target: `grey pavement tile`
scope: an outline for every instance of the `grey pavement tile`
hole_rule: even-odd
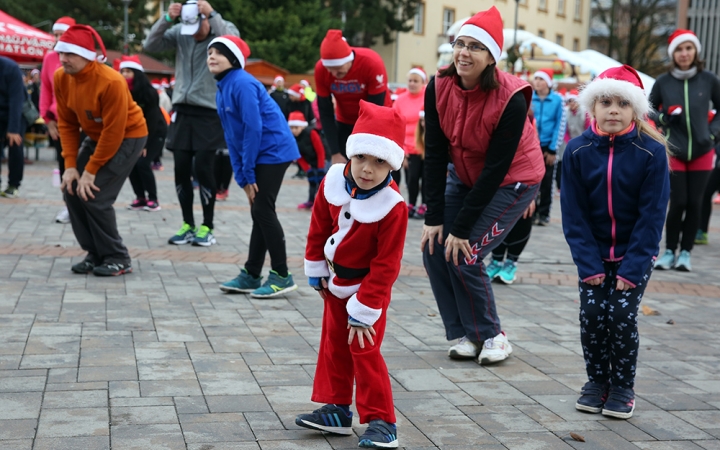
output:
[[[185,319],[155,319],[155,328],[160,342],[179,342],[202,341],[206,341],[207,339],[200,325],[197,320]]]
[[[262,450],[330,450],[334,448],[321,436],[319,436],[314,439],[306,439],[291,441],[268,441],[259,443]]]
[[[187,443],[210,442],[249,441],[255,442],[255,436],[243,418],[242,421],[224,422],[188,423],[182,423],[183,434]]]
[[[202,395],[202,392],[197,380],[165,380],[161,381],[140,381],[140,388],[141,396],[146,397],[150,397],[154,396],[159,397],[192,396]]]
[[[492,434],[507,432],[540,432],[545,431],[545,427],[520,411],[514,408],[508,411],[483,414],[469,414],[468,417],[488,432]]]
[[[604,420],[603,416],[599,414],[587,414],[576,410],[575,405],[578,395],[536,395],[532,397],[535,401],[566,421],[572,422]],[[639,409],[642,405],[638,402],[635,407]]]
[[[258,430],[271,430],[275,429],[280,430],[285,429],[285,427],[274,412],[267,411],[269,412],[247,412],[243,415],[254,433]]]
[[[5,340],[0,333],[0,339],[3,343],[2,347],[0,347],[0,355],[19,355],[23,354],[26,345],[25,341],[12,342]]]
[[[642,394],[638,392],[637,396],[658,407],[665,410],[672,411],[712,410],[714,407],[690,395],[681,393],[668,393],[664,394],[660,393],[656,394]]]
[[[402,385],[406,389],[412,391],[421,391],[426,390],[430,391],[443,390],[455,390],[459,388],[451,381],[443,376],[441,372],[435,369],[409,369],[405,370],[393,370],[389,374]]]
[[[402,398],[394,397],[395,408],[404,415],[409,417],[414,416],[428,416],[432,417],[449,416],[455,416],[461,414],[458,408],[444,398]]]
[[[123,348],[133,348],[133,336],[90,336],[84,335],[80,343],[83,349],[90,348],[114,348],[118,347]]]
[[[137,367],[134,365],[117,366],[89,367],[80,367],[78,371],[78,381],[82,382],[103,381],[134,381],[138,380]]]
[[[80,347],[80,336],[75,336],[31,335],[28,340],[27,345],[23,354],[30,355],[57,354],[75,354],[79,353]]]
[[[652,411],[643,411],[641,410],[636,412],[628,422],[657,439],[662,440],[683,440],[706,439],[711,439],[712,436],[687,422],[667,412],[658,410]]]
[[[109,435],[109,421],[107,408],[76,408],[72,409],[43,409],[40,415],[37,438],[56,437],[97,436]]]
[[[208,339],[213,349],[217,353],[230,353],[259,352],[263,351],[263,348],[254,336],[245,335],[243,336],[209,336]]]
[[[68,368],[77,367],[79,357],[78,353],[73,353],[69,354],[55,354],[33,355],[27,355],[23,356],[20,366],[21,369],[48,368],[54,368],[63,367]]]
[[[42,400],[42,392],[24,392],[22,393],[0,393],[0,420],[35,419],[39,416]]]
[[[196,443],[187,445],[187,450],[260,450],[261,448],[259,443],[249,442],[215,442],[211,443]]]
[[[113,450],[186,450],[186,445],[179,424],[150,424],[148,425],[121,425],[112,427],[112,433],[111,437]]]
[[[6,420],[0,418],[0,445],[3,440],[33,439],[35,437],[37,424],[37,418],[32,419]]]
[[[33,439],[13,439],[11,440],[0,440],[0,447],[4,450],[31,450],[33,447]]]
[[[439,392],[441,396],[447,400],[452,404],[457,407],[464,406],[477,406],[481,404],[478,401],[466,393],[460,390],[454,391],[443,391]]]
[[[524,394],[529,396],[540,395],[571,395],[575,394],[575,391],[560,383],[554,380],[548,380],[546,381],[508,381],[509,384]]]
[[[139,387],[139,383],[134,381],[109,381],[109,394],[110,398],[133,397],[140,397]]]
[[[585,438],[585,442],[579,442],[574,440],[569,436],[563,436],[565,442],[576,449],[599,450],[615,450],[619,449],[634,448],[633,444],[612,431],[583,431],[579,434]]]
[[[133,347],[110,347],[112,348],[83,347],[81,351],[80,368],[97,367],[128,366],[135,364],[135,353]]]
[[[565,441],[552,433],[546,432],[540,432],[536,433],[499,433],[492,436],[501,441],[501,444],[512,450],[552,450],[571,449],[572,447]]]
[[[709,411],[673,411],[672,414],[688,423],[693,425],[698,428],[703,429],[715,429],[720,427],[720,410],[713,410]]]
[[[135,354],[138,361],[153,360],[167,360],[165,359],[177,360],[188,359],[189,357],[184,343],[178,342],[146,342],[135,342]]]
[[[0,377],[0,392],[17,392],[40,391],[44,390],[46,382],[46,376],[19,376],[17,377]],[[18,371],[20,373],[27,371]]]
[[[65,391],[45,392],[43,402],[43,409],[72,408],[95,408],[108,407],[108,392],[105,390],[83,390],[79,391]]]
[[[47,384],[46,391],[76,391],[99,390],[107,390],[109,385],[105,382],[86,382],[74,383],[59,383]]]
[[[480,427],[465,415],[458,416],[442,416],[438,417],[420,416],[415,416],[411,418],[412,424],[420,430],[432,443],[441,448],[450,445],[462,445],[471,442],[475,445],[479,445],[498,444],[498,441]],[[399,426],[398,431],[398,435],[402,440],[404,430]]]
[[[599,422],[605,427],[620,436],[624,439],[632,442],[639,441],[649,441],[654,440],[654,438],[640,429],[624,420],[619,420],[610,419]]]
[[[639,448],[649,450],[699,450],[699,449],[708,448],[701,446],[704,441],[699,441],[696,443],[689,441],[668,441],[656,442],[651,441],[649,442],[641,441],[632,443]]]
[[[174,406],[173,397],[136,397],[132,398],[128,397],[129,398],[117,398],[111,399],[110,404],[112,408],[119,407],[134,407],[157,406]]]
[[[85,450],[110,450],[109,436],[89,436],[87,437],[46,438],[39,438],[35,440],[34,450],[76,450],[80,449]]]
[[[200,413],[200,414],[209,412],[207,404],[204,396],[188,396],[184,397],[174,397],[175,406],[178,414],[195,414]]]
[[[458,387],[483,404],[510,404],[514,405],[521,404],[531,404],[535,403],[532,399],[520,391],[516,389],[507,383],[499,382],[479,382],[475,383],[457,383]]]
[[[77,382],[78,368],[53,368],[49,370],[47,379],[48,383],[64,383]]]
[[[139,361],[137,364],[140,381],[153,380],[171,380],[196,379],[196,375],[192,364],[189,359],[175,360],[169,360],[165,359],[161,360]]]
[[[313,381],[305,370],[300,366],[295,367],[291,366],[283,366],[281,367],[277,367],[278,370],[253,370],[253,375],[260,386],[302,385],[312,385]],[[268,366],[274,368],[274,366]]]
[[[192,355],[192,362],[195,370],[198,374],[207,373],[224,373],[249,372],[248,366],[244,358],[247,354],[232,353],[234,354],[196,354]]]
[[[32,336],[39,335],[71,336],[81,336],[82,326],[81,324],[49,322],[35,322],[32,327],[30,335]]]
[[[251,373],[245,372],[218,372],[216,373],[199,373],[197,377],[203,390],[203,394],[207,396],[212,395],[248,395],[261,394],[262,392],[260,387]]]
[[[271,407],[263,395],[224,395],[220,396],[206,395],[207,405],[211,413],[240,413],[251,412],[272,411]]]
[[[167,424],[178,423],[177,415],[174,406],[148,406],[126,407],[114,407],[111,410],[111,416],[112,426],[125,425],[162,424]]]
[[[283,411],[311,411],[318,408],[317,404],[310,401],[312,390],[312,386],[267,386],[262,388],[263,392],[274,411],[278,412]]]

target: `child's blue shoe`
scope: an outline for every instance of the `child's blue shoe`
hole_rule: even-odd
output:
[[[343,435],[352,435],[352,412],[348,415],[339,407],[332,404],[328,404],[314,411],[310,414],[302,414],[297,416],[295,420],[296,425],[307,428],[320,431]]]
[[[609,386],[607,382],[602,384],[588,381],[583,387],[581,391],[581,396],[577,401],[575,406],[577,410],[592,413],[600,413],[602,410],[608,395],[608,390]]]
[[[240,274],[232,280],[221,285],[220,290],[227,293],[251,293],[260,287],[262,277],[258,277],[256,278],[249,274],[245,268],[242,268]]]
[[[398,444],[397,429],[395,424],[390,424],[382,420],[371,420],[367,429],[359,439],[358,447],[365,448],[397,448]]]
[[[267,280],[263,285],[251,292],[251,296],[254,298],[272,298],[278,296],[284,295],[288,292],[296,290],[297,286],[294,282],[291,274],[290,273],[285,277],[281,277],[275,270],[270,270]]]
[[[634,390],[611,386],[607,399],[602,410],[602,415],[615,418],[624,419],[628,419],[632,417],[635,405],[635,395]]]

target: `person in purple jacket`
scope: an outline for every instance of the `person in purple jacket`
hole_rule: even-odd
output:
[[[561,197],[563,230],[579,274],[581,340],[588,379],[576,404],[577,410],[623,419],[631,418],[635,407],[634,382],[639,349],[638,310],[657,256],[669,197],[668,147],[662,136],[644,120],[650,108],[637,72],[629,65],[605,70],[580,93],[580,103],[593,117],[592,125],[582,135],[568,142],[563,159],[563,186]]]

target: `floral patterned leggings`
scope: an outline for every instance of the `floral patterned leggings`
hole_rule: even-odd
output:
[[[635,288],[622,291],[616,290],[616,277],[620,262],[604,262],[606,278],[602,284],[595,286],[579,281],[581,340],[589,382],[603,383],[610,381],[613,386],[632,389],[634,385],[639,346],[638,313],[640,303],[653,269],[652,263],[640,283]]]

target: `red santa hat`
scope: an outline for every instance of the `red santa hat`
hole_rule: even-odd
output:
[[[294,84],[286,91],[290,96],[295,97],[303,97],[304,95],[304,88],[299,84]]]
[[[397,109],[380,106],[360,99],[359,117],[347,142],[346,149],[348,158],[357,155],[369,155],[387,161],[393,170],[399,170],[402,166],[404,155],[403,145],[406,126],[405,120]]]
[[[94,28],[87,25],[76,25],[70,26],[62,35],[53,49],[57,52],[70,53],[79,55],[85,59],[92,61],[96,60],[100,62],[105,62],[107,58],[106,50],[102,40]],[[95,49],[95,41],[99,45],[102,54],[98,55]]]
[[[171,77],[170,82],[169,82],[171,87],[175,85],[175,77]]]
[[[580,104],[588,111],[592,111],[596,100],[602,98],[607,98],[618,97],[630,102],[637,118],[642,118],[650,111],[651,107],[645,94],[643,84],[638,74],[635,69],[628,65],[608,69],[599,75],[580,92],[579,97]]]
[[[305,88],[309,87],[310,85],[308,81],[304,79],[300,80],[299,84]]]
[[[301,126],[305,127],[308,126],[308,122],[302,112],[298,111],[295,111],[290,113],[288,121],[288,125],[292,127],[293,126]]]
[[[533,74],[533,79],[536,78],[541,78],[547,83],[550,88],[552,88],[553,84],[553,79],[554,73],[553,69],[547,68],[543,69],[540,69]]]
[[[496,63],[499,62],[504,42],[503,29],[503,21],[499,11],[494,5],[487,10],[479,12],[464,23],[457,34],[458,37],[466,36],[477,40],[487,47],[490,53],[493,57]]]
[[[76,24],[76,22],[73,18],[66,16],[60,18],[53,24],[52,29],[53,32],[60,31],[64,32],[68,30],[71,26]]]
[[[162,87],[159,79],[153,79],[151,82],[152,87],[156,89],[160,89]]]
[[[575,100],[578,98],[579,92],[577,89],[572,89],[565,95],[566,100]]]
[[[144,72],[143,67],[138,55],[131,56],[122,56],[120,62],[119,66],[119,70],[125,69],[125,68],[138,70],[139,71]]]
[[[673,54],[677,47],[681,44],[685,42],[689,42],[693,43],[696,48],[698,54],[701,52],[702,48],[701,44],[698,38],[693,31],[689,30],[682,29],[678,29],[669,37],[668,42],[668,54],[672,60]]]
[[[170,86],[167,78],[162,78],[161,81],[161,87],[164,88],[168,88]]]
[[[427,82],[427,75],[425,71],[422,68],[418,67],[414,67],[408,72],[408,76],[412,74],[414,74],[418,75],[422,78],[423,82]]]
[[[240,65],[240,67],[244,69],[246,62],[250,55],[251,51],[247,43],[239,37],[231,35],[222,35],[224,36],[217,37],[212,40],[208,46],[209,49],[214,44],[220,44],[226,46],[237,59]]]
[[[327,67],[337,67],[354,60],[354,54],[351,48],[343,36],[341,30],[333,29],[329,29],[321,44],[320,52],[322,64]]]
[[[278,74],[274,77],[273,82],[275,84],[279,82],[284,82],[284,78],[283,76]]]

